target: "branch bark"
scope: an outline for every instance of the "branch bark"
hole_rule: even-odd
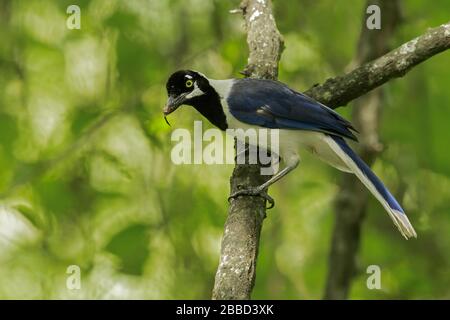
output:
[[[336,108],[344,105],[358,97],[387,82],[392,79],[402,77],[416,65],[450,48],[450,22],[449,22],[438,27],[431,29],[424,34],[406,43],[377,59],[367,63],[342,76],[335,77],[327,80],[322,84],[314,86],[304,93],[332,108]]]
[[[347,299],[352,279],[358,272],[357,257],[360,244],[361,229],[369,199],[367,190],[354,175],[343,174],[341,180],[338,193],[335,202],[335,219],[331,247],[326,287],[324,299]],[[358,150],[361,157],[370,166],[382,150],[382,146],[379,140],[378,130],[383,99],[383,88],[378,88],[355,100],[353,104],[353,123],[360,131],[359,138],[360,142]],[[360,65],[377,57],[387,52],[389,42],[401,18],[399,0],[368,0],[367,6],[374,3],[380,7],[382,13],[382,30],[370,30],[365,27],[366,17],[364,12],[357,52],[353,64]]]
[[[227,219],[225,225],[219,266],[217,270],[212,298],[221,300],[240,299],[249,299],[254,285],[260,234],[265,214],[266,201],[259,197],[239,197],[231,202]],[[247,34],[247,41],[249,49],[248,65],[243,72],[246,76],[258,78],[276,79],[278,72],[278,64],[283,48],[283,40],[278,30],[273,16],[271,0],[245,0],[239,5],[244,17]],[[230,182],[232,194],[241,188],[246,188],[264,183],[271,176],[264,176],[260,174],[260,165],[236,164]]]

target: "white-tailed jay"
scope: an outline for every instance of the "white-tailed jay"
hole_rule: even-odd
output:
[[[236,192],[231,198],[246,195],[260,195],[270,200],[263,190],[297,167],[300,158],[298,152],[302,146],[329,164],[342,171],[354,173],[383,206],[401,233],[405,238],[416,237],[416,233],[399,203],[374,173],[346,143],[345,138],[357,141],[352,131],[356,131],[349,122],[333,110],[303,94],[290,89],[287,85],[277,81],[252,79],[248,78],[242,79],[215,80],[209,79],[199,72],[188,70],[183,70],[172,73],[166,85],[169,98],[164,110],[165,117],[183,104],[192,106],[213,124],[222,130],[231,129],[266,128],[279,130],[279,155],[287,166],[277,173],[261,186]]]

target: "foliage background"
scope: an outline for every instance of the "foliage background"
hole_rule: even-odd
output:
[[[239,5],[239,1],[211,0],[108,0],[74,1],[0,0],[0,299],[77,299],[82,298],[209,299],[218,261],[222,228],[226,217],[228,188],[232,165],[207,165],[174,166],[170,160],[172,128],[192,128],[192,121],[202,117],[187,107],[170,116],[171,128],[164,123],[161,111],[166,99],[165,82],[173,71],[184,67],[199,70],[213,78],[238,77],[246,62],[247,50],[241,16],[227,13]],[[404,241],[378,203],[372,198],[363,230],[361,254],[359,258],[360,272],[354,280],[350,297],[356,299],[450,298],[450,151],[448,147],[450,108],[450,54],[443,53],[416,67],[405,78],[387,83],[381,135],[387,148],[373,166],[376,172],[399,198],[419,234],[418,240]],[[278,205],[269,212],[263,229],[254,298],[271,299],[302,299],[321,298],[324,288],[333,217],[333,199],[338,190],[339,172],[305,155],[299,170],[270,189]],[[365,1],[274,1],[276,20],[286,43],[280,66],[280,79],[300,91],[345,71],[355,52]],[[433,1],[410,0],[403,2],[404,20],[391,45],[398,45],[449,19],[450,3],[445,0]],[[378,264],[382,271],[382,290],[366,289],[366,266]],[[74,264],[82,269],[82,290],[71,291],[66,289],[67,267]],[[68,30],[66,9],[72,3],[81,7],[82,30]],[[339,108],[339,112],[349,118],[351,108]]]

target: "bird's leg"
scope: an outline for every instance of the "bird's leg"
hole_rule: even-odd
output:
[[[249,150],[249,146],[246,144],[244,149],[238,152],[235,157],[235,162],[238,159],[243,155],[245,156],[245,153]]]
[[[273,208],[275,203],[272,197],[269,196],[265,190],[271,185],[276,182],[282,178],[297,167],[300,159],[296,157],[291,159],[288,164],[284,169],[280,171],[267,181],[259,186],[241,190],[238,191],[229,196],[228,200],[235,198],[239,196],[259,196],[263,198],[268,201],[270,205],[267,209]]]

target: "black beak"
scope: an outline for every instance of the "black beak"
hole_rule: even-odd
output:
[[[184,103],[186,96],[189,93],[183,93],[177,96],[171,95],[170,94],[166,105],[163,110],[164,115],[166,116],[173,112],[180,106]]]

